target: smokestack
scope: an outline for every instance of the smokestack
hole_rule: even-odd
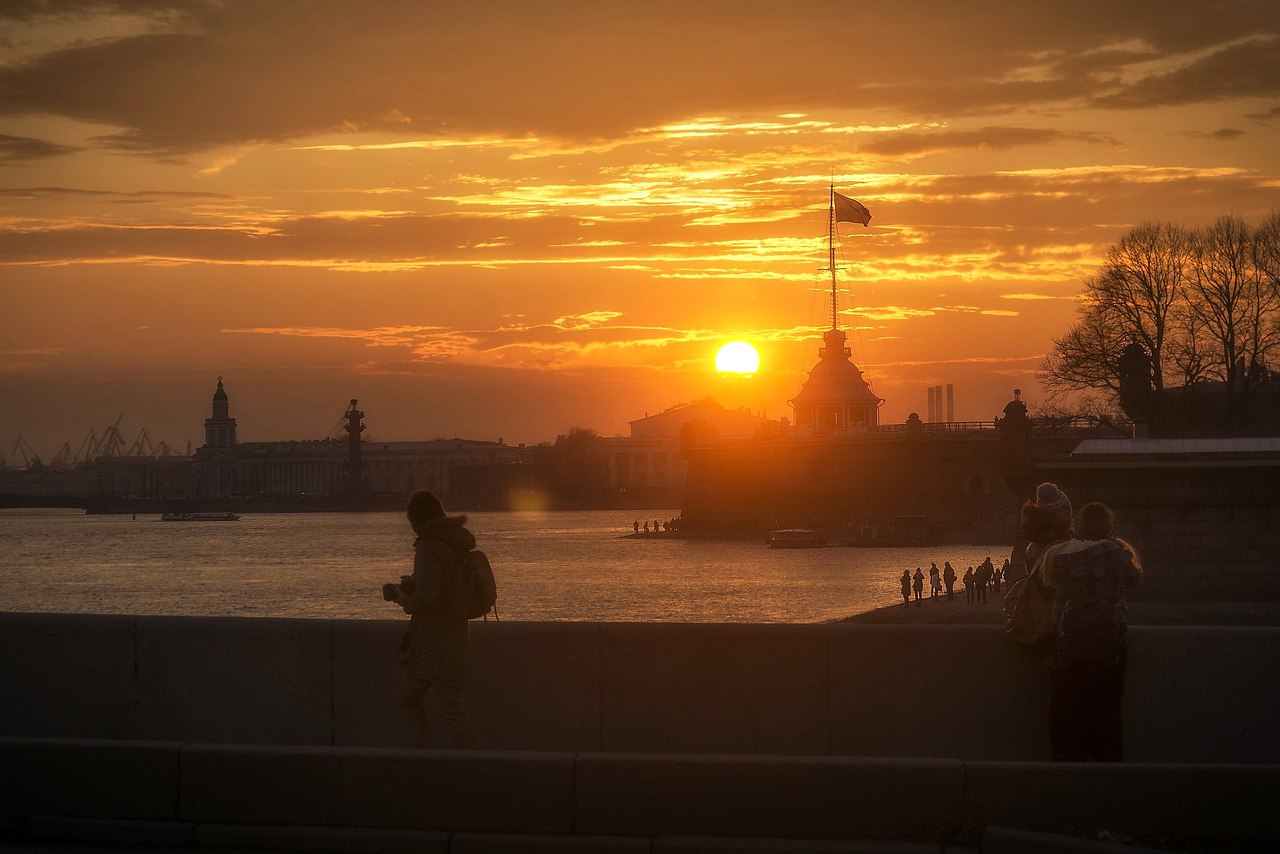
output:
[[[935,389],[931,385],[927,391],[928,405],[927,403],[928,411],[927,422],[931,423],[936,420],[936,408]]]
[[[947,384],[946,389],[946,413],[948,422],[954,422],[954,401],[953,384]]]
[[[937,385],[934,389],[935,397],[936,421],[940,422],[944,421],[945,412],[944,408],[943,385]]]

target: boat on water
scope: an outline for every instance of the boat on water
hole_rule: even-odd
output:
[[[162,514],[161,520],[167,522],[193,522],[216,521],[238,521],[241,517],[237,514],[229,512],[171,512]]]
[[[771,532],[768,539],[768,547],[772,549],[784,549],[813,548],[824,547],[827,542],[826,536],[821,531],[814,529],[779,529]]]

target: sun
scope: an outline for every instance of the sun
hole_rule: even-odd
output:
[[[748,375],[756,373],[759,367],[760,359],[757,350],[749,343],[742,341],[732,341],[722,346],[718,351],[715,357],[715,366],[717,371],[721,373],[744,375]]]

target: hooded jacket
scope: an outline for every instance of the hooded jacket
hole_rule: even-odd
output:
[[[411,632],[407,661],[412,677],[438,680],[462,687],[464,679],[468,632],[467,621],[449,614],[443,606],[443,594],[460,556],[475,547],[475,538],[465,526],[466,516],[445,516],[426,521],[417,530],[418,536],[414,543],[415,554],[413,574],[416,586],[405,608],[411,615]]]

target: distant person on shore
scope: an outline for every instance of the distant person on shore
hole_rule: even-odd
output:
[[[650,529],[648,520],[646,520],[643,525],[643,533],[648,536]]]
[[[1127,662],[1125,591],[1137,586],[1142,572],[1140,557],[1132,545],[1114,535],[1114,514],[1106,505],[1094,502],[1082,507],[1075,523],[1076,537],[1045,551],[1044,583],[1052,594],[1053,654],[1049,724],[1053,760],[1119,762],[1123,759],[1121,706]]]
[[[638,535],[640,532],[640,522],[637,520],[633,522],[633,529],[634,533]]]
[[[919,566],[913,577],[913,587],[917,606],[919,606],[922,600],[923,587],[924,583],[924,576]]]
[[[930,589],[931,599],[937,599],[941,591],[942,587],[939,570],[936,563],[932,563],[929,575]]]
[[[1010,578],[1011,562],[1009,558],[1005,558],[1001,567],[999,575],[1000,579],[1007,586],[1011,585]]]
[[[987,598],[987,588],[990,582],[990,571],[987,563],[984,562],[978,566],[974,574],[975,602],[981,604],[986,602]]]
[[[943,577],[948,601],[953,601],[954,596],[953,589],[957,576],[955,570],[949,561],[944,561]]]
[[[401,584],[384,584],[383,597],[400,605],[411,618],[410,629],[401,646],[406,667],[396,699],[410,729],[411,745],[420,749],[433,746],[424,700],[428,691],[434,695],[451,734],[452,746],[458,749],[475,748],[476,738],[464,694],[468,633],[467,620],[449,613],[444,606],[445,587],[459,558],[475,546],[475,539],[465,526],[466,516],[448,517],[438,497],[424,489],[411,495],[405,513],[415,534],[413,574],[402,578]]]
[[[911,597],[911,585],[912,581],[909,569],[905,569],[900,577],[901,594],[904,602],[904,606],[908,605]]]
[[[975,581],[973,567],[969,565],[962,579],[965,588],[966,596],[966,600],[968,604],[973,604],[975,600]]]
[[[1003,576],[1003,567],[994,567],[993,574],[993,590],[995,594],[999,595]]]

